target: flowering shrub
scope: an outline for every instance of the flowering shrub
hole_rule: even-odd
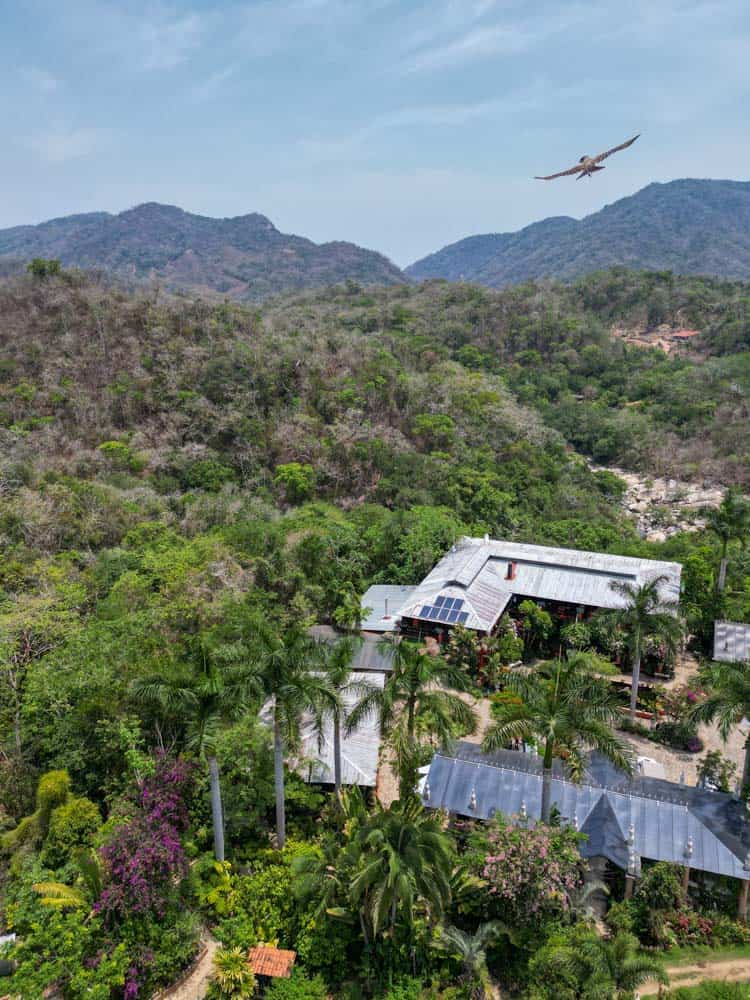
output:
[[[94,909],[110,918],[125,919],[132,915],[163,912],[173,891],[174,885],[186,872],[186,859],[181,839],[188,826],[188,816],[185,802],[192,783],[192,767],[181,760],[170,761],[163,757],[158,763],[154,774],[145,780],[138,795],[133,816],[116,829],[111,839],[101,850],[106,876],[104,889]]]
[[[578,835],[569,829],[555,828],[538,825],[530,829],[500,825],[492,830],[489,836],[489,852],[481,873],[488,885],[488,892],[497,902],[503,917],[522,925],[542,922],[547,919],[558,917],[570,911],[570,898],[583,883],[584,866],[577,847]]]

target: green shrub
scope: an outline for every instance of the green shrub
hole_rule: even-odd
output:
[[[48,832],[42,852],[42,861],[51,868],[56,868],[68,862],[75,848],[92,846],[94,835],[101,825],[101,816],[97,805],[84,797],[71,797],[67,802],[52,811]]]
[[[247,953],[244,949],[237,947],[228,949],[224,948],[217,949],[213,960],[216,995],[223,1000],[247,1000],[254,995],[256,986],[255,976],[249,965]]]
[[[274,478],[274,485],[282,490],[288,502],[295,505],[303,502],[311,497],[315,483],[315,471],[311,465],[293,462],[278,465]]]
[[[265,992],[265,1000],[326,1000],[327,994],[325,983],[318,975],[311,979],[299,969],[294,969],[290,978],[286,979],[275,979]]]

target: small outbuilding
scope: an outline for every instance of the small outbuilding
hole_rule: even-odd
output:
[[[744,623],[724,621],[715,621],[714,636],[713,659],[720,662],[750,662],[750,623]]]
[[[284,950],[268,945],[258,945],[250,949],[249,956],[249,963],[254,974],[259,977],[272,978],[289,978],[296,960],[296,952],[291,950]]]

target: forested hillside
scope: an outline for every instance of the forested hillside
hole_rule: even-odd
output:
[[[100,268],[134,284],[146,281],[162,283],[168,289],[211,297],[226,296],[240,300],[259,300],[283,291],[324,286],[348,279],[376,285],[404,281],[403,273],[383,255],[340,240],[319,245],[302,237],[280,233],[267,217],[257,213],[221,220],[186,212],[174,206],[148,202],[115,215],[102,211],[54,219],[44,223],[0,230],[0,255],[8,260],[25,261],[36,257],[60,259],[66,266]]]
[[[517,232],[470,236],[417,261],[406,272],[418,280],[434,277],[475,282],[491,287],[502,287],[523,281],[548,277],[571,280],[597,269],[623,265],[631,268],[670,269],[683,274],[698,274],[747,279],[750,274],[750,183],[737,181],[686,179],[663,184],[655,183],[580,220],[567,217],[544,219]]]
[[[620,507],[623,483],[609,472],[592,472],[584,456],[748,483],[747,394],[750,388],[746,286],[617,271],[595,275],[572,287],[528,285],[502,293],[439,282],[369,291],[355,284],[251,307],[121,291],[77,272],[43,273],[0,284],[0,834],[9,864],[0,865],[0,906],[23,937],[15,986],[30,997],[51,981],[66,982],[66,996],[143,996],[174,979],[196,951],[200,913],[227,943],[243,947],[270,938],[295,946],[306,971],[338,984],[357,966],[363,981],[412,969],[411,954],[380,941],[375,966],[352,924],[333,924],[296,897],[292,860],[333,816],[321,792],[288,775],[286,799],[292,840],[286,852],[267,849],[274,821],[272,740],[257,718],[261,688],[237,688],[227,707],[223,689],[262,638],[272,664],[293,631],[318,621],[356,627],[362,593],[372,582],[415,583],[464,532],[676,559],[684,563],[684,611],[699,648],[707,648],[715,616],[746,620],[750,612],[750,554],[733,541],[725,592],[715,590],[721,543],[710,531],[678,535],[661,545],[642,541]],[[641,325],[690,321],[702,329],[699,363],[630,347],[609,334],[612,323]],[[206,758],[220,760],[228,855],[243,868],[214,867]],[[108,882],[91,898],[73,849],[100,844]],[[45,911],[32,887],[53,880],[78,887],[79,899]],[[117,880],[133,856],[152,876]],[[363,806],[356,823],[392,823],[395,812],[365,818]],[[193,754],[193,765],[163,757],[166,750]]]

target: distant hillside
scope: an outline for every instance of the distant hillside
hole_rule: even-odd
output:
[[[683,274],[702,274],[737,279],[750,279],[750,182],[686,179],[663,184],[655,183],[579,221],[568,217],[549,218],[514,233],[479,235],[463,239],[411,265],[406,272],[415,279],[440,278],[469,281],[493,287],[502,287],[534,278],[552,277],[566,281],[596,270],[622,265],[635,269],[668,270]]]
[[[280,233],[265,216],[255,213],[234,218],[218,219],[195,215],[173,206],[147,203],[116,215],[99,212],[60,218],[37,225],[0,230],[0,257],[25,260],[38,256],[59,258],[66,266],[103,268],[135,283],[154,277],[170,289],[210,296],[220,295],[242,300],[258,300],[283,291],[326,286],[350,279],[365,284],[390,284],[404,281],[403,273],[383,255],[340,240],[318,245],[304,238]]]

